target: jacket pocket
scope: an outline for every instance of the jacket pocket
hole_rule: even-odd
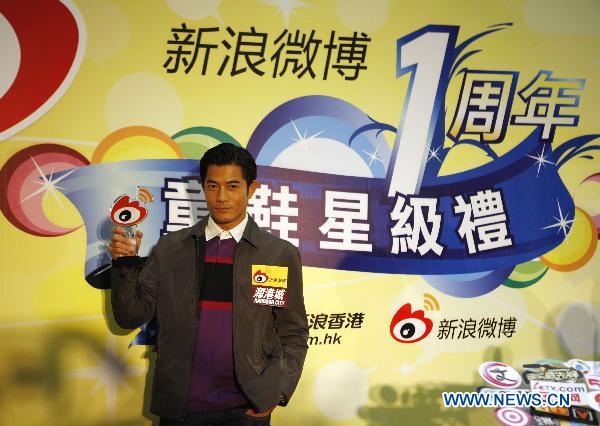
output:
[[[261,357],[266,360],[270,360],[274,358],[280,359],[282,356],[282,349],[280,341],[277,335],[275,333],[271,338],[265,337],[262,342],[261,346],[262,350]]]

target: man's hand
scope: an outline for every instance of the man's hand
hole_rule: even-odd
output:
[[[141,231],[137,230],[135,238],[127,238],[124,236],[125,230],[120,227],[112,227],[112,233],[111,242],[108,246],[108,250],[111,257],[114,259],[125,256],[133,256],[137,255],[143,235]]]
[[[265,417],[269,415],[276,408],[277,407],[275,406],[271,408],[261,412],[253,409],[248,409],[245,414],[248,416],[262,418],[260,417]]]

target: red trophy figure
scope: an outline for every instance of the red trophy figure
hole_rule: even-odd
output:
[[[147,203],[153,202],[152,194],[145,187],[137,187],[137,200],[132,200],[129,195],[124,194],[117,198],[110,210],[110,217],[111,221],[125,230],[124,236],[128,238],[134,238],[136,233],[136,226],[140,223],[147,217],[148,213],[147,209],[140,204],[140,202]]]

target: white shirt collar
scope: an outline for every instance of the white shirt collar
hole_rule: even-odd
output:
[[[243,235],[246,226],[248,221],[248,217],[247,213],[245,217],[240,223],[230,230],[227,231],[220,228],[210,215],[208,221],[205,231],[206,242],[217,236],[221,239],[235,238],[236,243],[240,241]]]

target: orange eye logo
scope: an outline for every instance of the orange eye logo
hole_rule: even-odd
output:
[[[261,284],[266,282],[269,278],[266,273],[263,272],[259,270],[257,270],[254,275],[253,277],[253,281],[256,283]]]
[[[111,210],[110,215],[111,221],[116,224],[122,226],[132,226],[141,223],[146,217],[148,213],[147,209],[140,205],[139,201],[132,201],[128,195],[121,195],[115,202]]]
[[[404,343],[413,343],[424,339],[431,331],[433,326],[433,322],[424,316],[424,310],[417,310],[413,312],[410,303],[406,303],[397,311],[392,320],[390,326],[390,332],[393,338],[399,342]]]

